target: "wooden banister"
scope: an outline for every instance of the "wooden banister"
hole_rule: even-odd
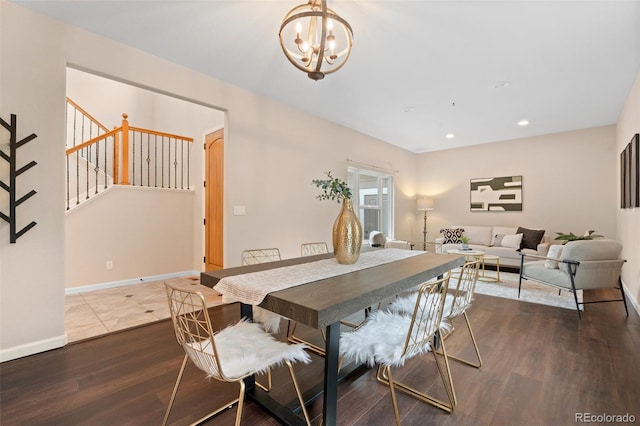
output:
[[[193,138],[162,132],[147,129],[136,127],[129,126],[129,130],[157,136],[165,137],[170,138],[181,140],[187,142],[193,142]]]
[[[105,126],[99,121],[77,104],[74,101],[67,97],[66,99],[68,103],[72,105],[73,107],[79,111],[95,124],[102,130],[105,132],[109,131],[107,127]]]
[[[120,128],[116,128],[113,130],[93,138],[79,145],[73,147],[66,150],[66,154],[69,155],[95,143],[112,136],[116,135]]]
[[[76,130],[75,111],[83,115],[78,133],[84,137],[88,125],[90,136],[97,126],[102,133],[66,150],[67,160],[67,210],[71,209],[70,182],[74,183],[76,205],[80,204],[81,194],[83,199],[89,199],[90,187],[89,175],[97,195],[99,180],[106,190],[109,184],[152,186],[165,188],[185,189],[189,189],[189,148],[194,138],[130,126],[127,114],[123,112],[121,126],[108,130],[71,100],[67,99],[69,106],[74,108],[73,115],[68,115],[68,120],[73,119],[73,144],[76,144]],[[73,172],[69,158],[70,154],[75,154],[73,161]],[[132,168],[134,175],[130,170],[130,162],[134,162]],[[85,183],[80,187],[80,179]],[[168,147],[165,155],[165,143]],[[83,167],[79,167],[82,161]],[[146,173],[143,177],[143,169]]]
[[[119,140],[119,132],[116,132],[114,136],[113,159],[113,181],[115,185],[119,184],[119,145],[120,147]],[[114,125],[114,131],[117,129]]]
[[[125,113],[122,114],[123,119],[121,129],[122,127],[122,163],[121,167],[122,175],[121,185],[130,185],[129,178],[129,124],[127,119],[128,115]]]

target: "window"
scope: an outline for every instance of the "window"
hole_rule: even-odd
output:
[[[353,193],[352,199],[354,211],[357,212],[363,228],[363,239],[368,240],[371,231],[379,231],[389,238],[393,238],[393,176],[387,174],[359,168],[348,167],[348,183]]]

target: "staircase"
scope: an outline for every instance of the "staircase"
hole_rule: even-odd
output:
[[[184,190],[190,189],[190,154],[193,138],[130,126],[127,114],[123,114],[120,125],[110,130],[72,100],[67,97],[66,190],[66,211],[70,210],[114,185],[129,185]]]

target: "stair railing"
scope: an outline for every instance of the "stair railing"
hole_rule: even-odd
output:
[[[128,134],[129,138],[123,145],[123,151],[127,151],[126,144],[130,144],[132,157],[131,166],[131,184],[135,186],[141,186],[177,189],[190,189],[189,175],[190,167],[190,154],[192,138],[130,126]],[[123,135],[127,134],[123,129]]]
[[[190,151],[193,138],[129,126],[127,114],[123,114],[122,125],[110,130],[68,98],[67,120],[67,148],[66,152],[67,188],[66,210],[68,210],[115,184],[175,189],[190,189]],[[88,135],[89,139],[78,143]]]

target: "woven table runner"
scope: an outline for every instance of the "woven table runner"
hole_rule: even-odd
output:
[[[352,265],[339,264],[334,258],[300,264],[222,278],[213,288],[226,297],[230,297],[246,304],[257,305],[261,303],[268,293],[360,270],[400,260],[424,253],[424,252],[390,248],[361,253],[357,262]]]

